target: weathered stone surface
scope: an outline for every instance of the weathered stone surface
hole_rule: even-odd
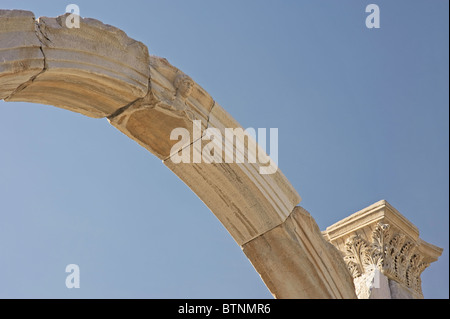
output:
[[[45,59],[44,70],[35,79],[7,98],[6,101],[23,101],[54,105],[92,117],[105,117],[115,112],[120,108],[146,95],[148,90],[149,66],[149,58],[148,51],[145,45],[128,37],[124,32],[114,27],[102,23],[94,19],[80,19],[80,28],[67,28],[66,23],[67,14],[56,18],[39,17],[34,43],[39,42]]]
[[[259,176],[255,174],[254,167],[250,164],[223,163],[219,164],[186,164],[182,163],[176,164],[167,159],[164,163],[200,197],[222,223],[239,245],[242,245],[254,238],[280,224],[289,216],[289,208],[295,206],[300,199],[282,173],[278,172],[272,176]]]
[[[424,297],[420,294],[419,294],[415,291],[407,288],[403,285],[393,280],[389,280],[389,288],[391,296],[391,299],[421,299]]]
[[[246,242],[283,222],[301,199],[290,183],[279,170],[272,174],[259,174],[260,165],[256,163],[225,163],[225,155],[222,155],[223,163],[205,163],[202,158],[199,163],[194,163],[194,151],[202,152],[204,146],[211,141],[200,140],[206,128],[218,128],[224,137],[213,141],[221,144],[225,143],[224,128],[242,128],[239,124],[194,81],[163,58],[151,57],[150,63],[151,73],[150,87],[148,95],[110,117],[111,124],[164,161],[165,165],[190,187],[211,210],[227,229],[239,245]],[[190,148],[190,163],[173,163],[171,149],[178,140],[170,140],[171,131],[176,128],[185,128],[191,136],[190,143],[185,144]],[[193,121],[199,121],[199,133],[195,137]],[[247,146],[247,139],[238,139]],[[199,143],[189,146],[195,140]]]
[[[419,238],[419,232],[417,228],[386,201],[382,200],[330,226],[323,232],[324,236],[340,250],[354,279],[358,297],[362,299],[369,298],[377,298],[376,290],[372,291],[370,286],[365,285],[365,278],[370,278],[374,272],[379,271],[389,279],[390,295],[392,299],[399,298],[423,298],[421,287],[421,274],[431,263],[436,261],[442,253],[442,249],[426,242]]]
[[[284,223],[243,245],[243,250],[275,298],[355,298],[355,294],[352,279],[338,250],[327,242],[323,237],[316,223],[309,213],[301,207],[296,207]]]
[[[389,285],[389,280],[380,270],[375,268],[373,271],[367,272],[360,276],[354,279],[355,289],[356,294],[359,299],[392,299],[391,293]]]
[[[289,215],[292,210],[302,199],[279,169],[273,174],[259,174],[260,165],[255,163],[227,163],[223,161],[219,163],[174,163],[171,157],[163,162],[170,169],[194,191],[212,211],[233,237],[240,246],[282,223]],[[191,159],[194,151],[200,152],[209,141],[202,140],[191,145]],[[217,110],[221,106],[217,105],[213,108]]]
[[[168,158],[173,145],[178,141],[170,139],[171,131],[175,128],[186,128],[193,137],[193,121],[197,120],[201,122],[201,129],[207,128],[208,115],[215,103],[208,93],[189,77],[169,63],[165,58],[150,56],[150,87],[147,95],[124,109],[109,117],[110,123],[122,132],[146,148],[156,156],[163,160]]]
[[[17,10],[0,10],[0,99],[6,98],[22,85],[32,79],[44,70],[44,57],[40,48],[41,44],[36,35],[36,24],[33,12]]]

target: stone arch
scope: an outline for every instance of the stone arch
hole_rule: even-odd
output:
[[[187,75],[172,65],[166,59],[149,55],[146,45],[128,37],[123,31],[94,19],[81,18],[79,29],[65,27],[66,15],[53,18],[42,17],[36,21],[33,12],[17,10],[0,10],[0,99],[7,101],[21,101],[52,105],[95,118],[106,117],[112,125],[155,155],[199,196],[220,221],[243,250],[274,296],[278,298],[355,298],[352,279],[336,249],[325,241],[313,219],[303,208],[297,206],[302,199],[279,169],[272,174],[260,174],[260,169],[268,164],[252,163],[173,163],[172,147],[177,141],[169,139],[173,128],[185,128],[193,139],[184,145],[192,153],[203,146],[202,132],[207,128],[217,128],[222,134],[223,140],[214,142],[225,144],[225,128],[242,128],[239,124],[202,88]],[[247,145],[257,142],[242,136],[240,142]]]

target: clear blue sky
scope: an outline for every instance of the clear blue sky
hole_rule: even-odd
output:
[[[449,73],[448,0],[420,1],[331,1],[236,1],[79,1],[81,16],[95,18],[124,30],[129,36],[146,44],[152,54],[162,56],[191,76],[245,127],[279,128],[279,167],[304,199],[301,204],[312,214],[321,229],[381,199],[386,199],[419,228],[422,239],[445,249],[441,259],[423,272],[423,291],[426,298],[449,298]],[[107,123],[107,119],[92,119],[50,106],[24,103],[4,103],[0,103],[2,121],[0,129],[0,297],[57,298],[271,298],[270,294],[240,248],[203,203],[155,157]],[[32,10],[37,16],[56,16],[64,13],[67,3],[60,1],[0,0],[0,8]],[[79,264],[81,271],[81,289],[65,288],[65,266],[72,263]],[[370,3],[378,4],[381,11],[381,29],[365,28],[365,6]]]

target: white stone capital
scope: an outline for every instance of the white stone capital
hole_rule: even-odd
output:
[[[442,254],[442,249],[426,242],[419,238],[419,232],[417,228],[386,201],[382,200],[328,227],[323,233],[326,239],[338,248],[341,252],[349,270],[354,279],[356,293],[360,299],[371,298],[423,298],[421,286],[421,273]],[[380,285],[386,278],[389,285],[389,291],[380,294]],[[381,275],[374,280],[378,271]]]

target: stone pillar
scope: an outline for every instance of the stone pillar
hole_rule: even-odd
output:
[[[419,232],[417,228],[386,201],[382,200],[328,227],[323,233],[325,238],[340,250],[354,281],[356,293],[359,299],[419,299],[423,298],[421,286],[421,274],[430,264],[438,259],[443,249],[426,242],[419,238]]]

